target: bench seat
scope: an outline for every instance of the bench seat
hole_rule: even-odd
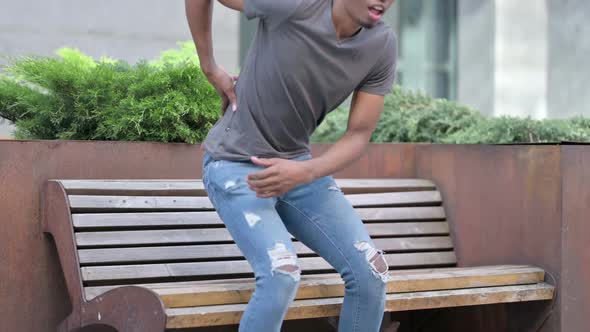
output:
[[[70,331],[83,326],[101,323],[126,331],[159,331],[182,328],[237,324],[254,289],[253,273],[207,198],[201,180],[53,180],[48,183],[44,195],[43,216],[45,231],[52,234],[55,240],[74,311],[60,326],[60,330]],[[352,179],[336,181],[364,222],[377,247],[383,250],[390,269],[390,276],[387,286],[386,312],[504,303],[551,300],[554,296],[555,287],[545,282],[545,272],[537,267],[525,265],[458,267],[449,224],[447,220],[441,195],[432,181],[421,179]],[[343,281],[327,262],[294,238],[294,244],[302,271],[301,283],[296,299],[288,311],[286,319],[334,317],[339,314],[344,288]],[[103,310],[107,305],[116,306],[116,310]]]

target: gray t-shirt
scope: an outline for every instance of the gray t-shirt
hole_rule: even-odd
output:
[[[396,56],[396,38],[392,29],[382,22],[370,29],[364,28],[348,39],[338,41],[332,19],[332,0],[244,0],[244,14],[250,19],[259,18],[258,30],[235,87],[237,98],[237,111],[233,112],[230,107],[210,131],[203,145],[214,159],[236,160],[248,160],[252,156],[267,158],[293,158],[310,152],[309,138],[328,113],[337,107],[355,90],[382,95],[391,92],[395,74]]]

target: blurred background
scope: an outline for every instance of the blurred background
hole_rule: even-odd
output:
[[[590,117],[590,45],[588,17],[590,2],[585,0],[397,0],[385,20],[396,29],[399,39],[398,83],[404,88],[421,91],[432,97],[454,100],[471,107],[488,116],[507,115],[540,119],[579,116]],[[76,1],[72,0],[20,1],[0,0],[0,55],[19,56],[32,54],[54,56],[57,48],[72,47],[96,58],[106,56],[134,63],[141,59],[154,59],[164,50],[177,47],[177,42],[191,40],[184,12],[184,1],[128,0]],[[236,74],[256,28],[256,22],[248,22],[238,14],[216,3],[214,14],[214,46],[217,61]],[[0,123],[0,136],[11,136],[13,127],[8,120]]]

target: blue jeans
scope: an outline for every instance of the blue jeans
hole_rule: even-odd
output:
[[[255,192],[250,190],[246,181],[247,175],[265,169],[248,161],[240,162],[214,159],[206,152],[203,161],[203,181],[208,195],[235,242],[255,273],[255,290],[240,321],[239,332],[279,332],[288,308],[294,299],[300,282],[300,269],[296,252],[293,246],[291,235],[322,257],[339,272],[345,283],[345,294],[340,315],[339,332],[378,332],[382,320],[385,302],[385,289],[388,267],[381,250],[376,249],[361,219],[330,176],[320,178],[310,183],[301,185],[278,197],[268,198],[257,198]],[[300,161],[312,158],[309,154],[292,159]]]

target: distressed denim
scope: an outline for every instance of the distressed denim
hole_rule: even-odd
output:
[[[215,160],[206,152],[203,159],[203,181],[209,197],[235,242],[249,263],[255,275],[255,290],[240,321],[239,332],[279,332],[289,306],[294,299],[300,282],[301,269],[291,235],[322,257],[340,274],[345,284],[345,294],[341,310],[338,332],[378,332],[382,320],[385,302],[385,289],[388,273],[388,268],[381,251],[376,248],[360,218],[338,187],[331,176],[323,177],[312,182],[298,186],[278,197],[268,198],[257,198],[255,192],[249,189],[246,179],[247,175],[265,169],[248,161]],[[292,159],[300,161],[310,159],[310,154]]]

